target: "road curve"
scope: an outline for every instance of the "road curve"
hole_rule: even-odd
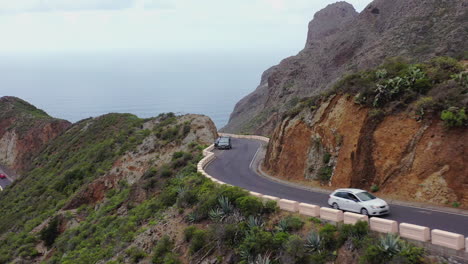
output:
[[[328,194],[310,191],[279,183],[259,175],[249,168],[257,151],[263,143],[257,140],[238,139],[232,138],[233,149],[221,151],[215,150],[216,159],[207,166],[205,170],[208,174],[217,179],[226,183],[243,188],[248,190],[278,197],[327,207]],[[390,204],[391,208],[391,215],[381,217],[391,219],[403,223],[407,223],[425,226],[436,229],[462,234],[468,237],[468,216],[464,215],[437,211],[435,210],[412,207]]]

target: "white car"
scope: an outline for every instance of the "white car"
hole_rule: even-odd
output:
[[[354,212],[370,216],[384,215],[390,213],[390,209],[387,203],[383,200],[376,197],[364,190],[358,189],[336,189],[329,197],[328,204],[335,209]]]

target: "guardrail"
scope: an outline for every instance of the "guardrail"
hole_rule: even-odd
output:
[[[379,218],[369,218],[363,215],[342,211],[316,205],[298,202],[255,192],[248,192],[253,196],[257,197],[265,201],[272,200],[277,202],[280,209],[292,212],[297,212],[303,215],[315,217],[319,217],[322,219],[338,223],[343,222],[346,224],[354,224],[359,221],[363,221],[369,223],[371,230],[382,233],[392,233],[399,234],[401,237],[421,242],[430,242],[431,244],[457,250],[464,250],[468,254],[468,236],[466,239],[463,235],[444,231],[436,229],[432,230],[427,227],[405,223],[398,224],[396,221]],[[197,168],[200,173],[214,182],[220,184],[227,184],[216,179],[205,172],[204,167],[210,163],[216,156],[210,151],[214,149],[214,145],[211,145],[203,151],[204,158],[198,163]],[[220,136],[227,136],[235,138],[251,139],[260,140],[268,143],[269,139],[263,136],[247,135],[238,135],[223,133],[219,133]]]

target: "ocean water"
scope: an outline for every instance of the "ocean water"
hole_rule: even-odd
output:
[[[262,72],[271,66],[276,64],[288,54],[280,53],[228,52],[222,53],[175,53],[169,54],[147,53],[121,53],[117,54],[103,53],[61,54],[32,54],[24,55],[6,54],[0,55],[0,96],[8,95],[19,97],[46,111],[49,115],[75,122],[84,118],[93,117],[112,112],[131,113],[143,118],[152,117],[164,112],[173,112],[178,114],[193,113],[206,115],[212,118],[218,129],[224,126],[227,122],[236,102],[255,89],[259,82]]]

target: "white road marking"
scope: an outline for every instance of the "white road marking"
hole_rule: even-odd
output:
[[[256,159],[256,157],[258,153],[263,145],[262,143],[259,148],[257,150],[253,157],[249,166],[250,169],[253,170],[252,168],[253,164]]]

